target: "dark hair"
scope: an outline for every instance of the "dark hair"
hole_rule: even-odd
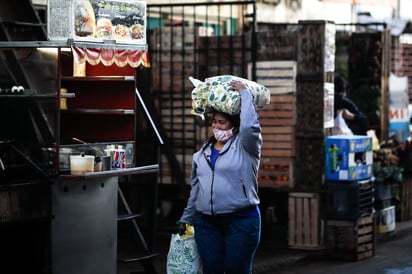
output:
[[[347,88],[348,83],[346,79],[343,77],[339,75],[336,75],[334,79],[334,89],[336,93],[341,92],[345,92]]]
[[[214,117],[214,115],[218,113],[225,117],[225,119],[226,119],[231,123],[234,128],[239,128],[240,126],[240,114],[233,115],[215,110],[213,110],[212,113],[212,117]]]

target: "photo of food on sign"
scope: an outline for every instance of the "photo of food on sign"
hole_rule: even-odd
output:
[[[74,40],[81,40],[91,41],[114,40],[124,42],[139,43],[143,44],[146,43],[146,27],[146,1],[124,0],[75,0],[73,8],[74,20]]]

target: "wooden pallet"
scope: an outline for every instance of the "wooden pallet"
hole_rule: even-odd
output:
[[[320,206],[319,195],[318,193],[311,193],[293,192],[295,193],[289,193],[288,209],[289,207],[289,223],[288,232],[289,230],[288,240],[289,248],[293,249],[310,250],[316,250],[322,248],[321,226],[319,210]]]
[[[353,261],[357,261],[372,257],[375,255],[376,238],[375,227],[375,219],[373,214],[368,216],[359,218],[354,221],[328,220],[326,224],[326,240],[327,254],[332,257],[345,260]]]

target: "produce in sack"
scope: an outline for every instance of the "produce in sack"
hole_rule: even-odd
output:
[[[262,85],[250,80],[230,75],[220,75],[222,76],[217,76],[206,78],[204,83],[201,81],[192,77],[188,77],[195,87],[192,92],[192,114],[203,116],[205,112],[210,112],[212,109],[232,115],[240,113],[240,100],[239,91],[232,89],[229,85],[230,82],[235,81],[241,81],[247,86],[254,96],[254,105],[257,111],[261,109],[266,105],[270,103],[270,93],[269,89]]]

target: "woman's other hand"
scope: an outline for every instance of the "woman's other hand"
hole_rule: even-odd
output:
[[[229,83],[229,86],[233,89],[239,91],[246,89],[247,89],[247,87],[243,82],[239,81],[233,81]]]

